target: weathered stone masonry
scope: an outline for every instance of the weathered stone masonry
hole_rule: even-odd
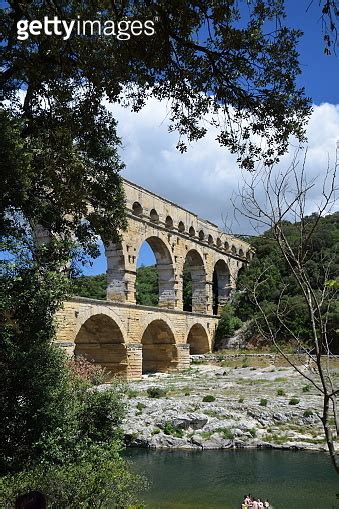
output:
[[[128,228],[123,234],[121,245],[113,244],[106,247],[108,283],[106,301],[78,298],[65,302],[64,307],[57,315],[57,341],[70,351],[84,355],[108,368],[111,372],[132,379],[139,379],[143,372],[180,370],[189,366],[189,353],[203,353],[211,351],[218,312],[235,286],[239,270],[246,266],[252,255],[248,244],[223,233],[218,227],[190,212],[132,183],[124,181],[128,223]],[[159,307],[136,306],[135,292],[136,266],[139,250],[144,241],[148,242],[155,254],[159,278]],[[183,269],[186,261],[192,280],[192,312],[183,312]]]

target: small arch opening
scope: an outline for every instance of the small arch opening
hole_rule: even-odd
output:
[[[205,237],[205,234],[203,230],[200,230],[199,233],[199,239],[200,241],[204,241]]]
[[[208,244],[211,245],[213,244],[214,240],[212,236],[213,235],[208,235]]]
[[[195,230],[193,226],[192,225],[189,229],[189,235],[190,237],[194,237],[195,235]]]
[[[173,220],[171,216],[167,216],[165,222],[165,224],[166,228],[171,229],[173,228],[174,224],[173,225]]]
[[[183,222],[181,220],[178,224],[178,231],[182,233],[185,232],[185,226]]]
[[[132,211],[133,215],[140,217],[143,215],[143,209],[140,203],[138,202],[134,202],[132,206]]]
[[[159,216],[156,210],[154,209],[153,208],[150,212],[150,218],[151,222],[156,223],[160,222],[159,221]]]
[[[222,245],[222,242],[220,238],[218,237],[216,240],[216,244],[219,249]]]
[[[229,251],[229,244],[226,240],[224,243],[224,249],[227,251]]]
[[[244,257],[244,253],[243,249],[240,248],[239,251],[239,255],[240,257]]]
[[[237,252],[236,248],[233,244],[231,248],[231,253],[235,255]]]

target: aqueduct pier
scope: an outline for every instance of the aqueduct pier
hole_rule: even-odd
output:
[[[96,300],[77,297],[64,303],[64,308],[57,313],[57,342],[71,353],[82,355],[104,366],[112,373],[131,379],[139,379],[143,373],[154,371],[166,372],[184,369],[189,366],[189,355],[210,352],[213,346],[213,339],[218,320],[218,313],[235,287],[238,274],[251,260],[252,253],[247,243],[224,233],[217,226],[187,210],[135,184],[124,181],[128,226],[119,244],[110,244],[104,249],[107,260],[107,300]],[[136,305],[136,268],[138,254],[141,246],[146,241],[155,254],[158,277],[158,307]],[[189,310],[183,308],[183,279],[184,265],[190,276],[192,288]]]

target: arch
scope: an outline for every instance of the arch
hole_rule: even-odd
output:
[[[99,364],[107,369],[113,375],[127,375],[127,351],[122,330],[114,319],[106,314],[102,313],[97,313],[84,320],[80,327],[75,339],[75,343],[74,356],[82,356],[89,360]]]
[[[246,253],[246,259],[250,261],[252,256],[252,254],[250,250],[247,250]]]
[[[144,239],[149,245],[153,251],[156,261],[156,266],[158,274],[158,291],[159,299],[158,304],[159,306],[173,309],[175,306],[175,295],[174,286],[175,282],[174,273],[174,269],[172,257],[169,247],[167,245],[160,237],[151,236]],[[140,251],[140,247],[138,251]]]
[[[197,323],[191,327],[187,337],[187,342],[190,347],[190,354],[192,355],[203,354],[209,352],[210,350],[209,342],[207,333],[204,327],[201,324]]]
[[[140,203],[138,202],[134,202],[132,206],[132,211],[133,215],[140,217],[142,217],[143,213],[143,209]]]
[[[232,254],[236,254],[237,252],[236,248],[233,244],[231,247],[231,250]]]
[[[209,234],[208,237],[208,244],[211,245],[214,243],[214,239],[213,239],[212,235]]]
[[[172,217],[168,215],[166,218],[165,223],[166,228],[171,229],[172,229],[174,225]]]
[[[187,254],[185,259],[183,275],[183,285],[185,282],[185,274],[189,276],[188,279],[191,284],[191,291],[184,304],[184,311],[188,311],[206,313],[206,273],[204,263],[202,257],[196,250],[192,249]],[[184,285],[184,297],[188,292]]]
[[[189,235],[190,237],[194,237],[195,235],[195,230],[193,226],[192,225],[189,229]]]
[[[243,249],[240,248],[239,251],[239,255],[240,257],[244,257],[244,253]]]
[[[220,238],[218,237],[216,240],[216,246],[220,248],[222,244],[222,242]]]
[[[224,243],[224,248],[226,251],[230,251],[229,250],[230,247],[228,242],[226,240]]]
[[[213,314],[216,315],[220,313],[222,307],[229,298],[230,290],[230,274],[229,269],[224,259],[219,259],[216,263],[214,267],[213,276]]]
[[[203,230],[200,230],[199,233],[199,239],[200,241],[204,241],[205,237],[205,234]]]
[[[183,222],[181,221],[179,221],[178,226],[178,231],[182,233],[185,232],[185,226]]]
[[[153,208],[150,212],[150,221],[154,223],[158,223],[159,221],[159,216],[156,210],[154,209]]]
[[[141,342],[142,346],[142,373],[155,372],[168,372],[176,369],[178,363],[177,352],[174,335],[169,325],[163,319],[157,319],[150,322],[147,326],[143,334]]]

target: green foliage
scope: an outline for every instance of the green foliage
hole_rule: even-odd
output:
[[[19,110],[19,137],[31,144],[31,177],[39,168],[37,185],[44,183],[46,201],[52,203],[47,190],[69,186],[71,204],[77,203],[82,209],[86,193],[95,207],[92,225],[100,208],[95,206],[102,196],[101,188],[111,184],[118,163],[116,159],[116,124],[103,105],[104,99],[111,103],[121,102],[124,88],[124,103],[138,112],[150,97],[169,101],[170,130],[178,129],[180,137],[178,148],[186,151],[187,142],[200,139],[207,133],[206,120],[216,126],[218,142],[237,155],[242,167],[252,169],[260,157],[269,165],[287,150],[289,136],[294,135],[300,140],[304,138],[305,120],[309,114],[309,101],[295,82],[300,71],[296,46],[301,32],[284,25],[283,3],[269,0],[256,0],[247,4],[246,13],[235,3],[185,2],[174,3],[157,0],[151,3],[126,1],[118,8],[108,2],[83,0],[80,11],[78,1],[60,0],[57,5],[46,0],[27,3],[11,3],[1,13],[2,36],[0,50],[4,73],[4,97],[11,100],[20,89],[28,91],[24,107]],[[156,20],[155,36],[142,35],[122,41],[115,37],[97,33],[91,37],[72,31],[69,39],[43,34],[12,42],[12,35],[16,30],[16,23],[21,20],[43,20],[44,15],[49,18],[97,20],[104,26],[105,21],[117,23],[124,19]],[[16,188],[18,175],[13,170],[11,180]],[[107,192],[109,206],[117,196]],[[55,209],[58,216],[57,205],[65,206],[69,202],[65,199],[64,203],[55,201]],[[91,172],[99,170],[98,178],[91,180]],[[28,193],[35,203],[39,195]],[[107,219],[112,217],[106,205]],[[266,138],[267,143],[262,143],[261,136]]]
[[[313,415],[313,411],[309,409],[308,409],[304,411],[303,414],[304,417],[309,417]]]
[[[222,434],[224,439],[228,440],[232,440],[234,438],[234,434],[230,428],[224,427],[219,427],[221,428],[216,428],[214,431]]]
[[[142,266],[137,268],[136,281],[136,303],[139,304],[149,306],[157,306],[159,301],[158,276],[158,272],[156,266]]]
[[[172,422],[168,421],[169,422],[166,422],[163,428],[163,432],[168,435],[170,435],[180,438],[184,437],[183,436],[183,431],[180,427],[174,426]]]
[[[294,397],[292,397],[289,401],[289,405],[296,405],[301,401],[298,398]]]
[[[215,348],[217,349],[219,345],[224,338],[231,337],[234,333],[237,330],[243,325],[242,321],[239,317],[235,316],[235,309],[232,303],[230,302],[224,305],[221,313],[221,317],[218,324],[215,334]]]
[[[214,402],[216,398],[212,395],[207,395],[203,397],[202,401],[205,402]]]
[[[119,456],[118,451],[115,445],[102,448],[89,448],[86,453],[75,463],[60,465],[38,465],[30,470],[0,478],[0,504],[2,508],[7,509],[14,507],[14,501],[16,496],[31,490],[36,489],[45,494],[49,509],[71,509],[100,507],[104,508],[119,507],[128,507],[137,502],[136,497],[144,483],[140,477],[130,473],[126,464]]]
[[[106,274],[102,274],[94,276],[82,276],[72,279],[72,292],[74,295],[84,297],[96,299],[106,299],[107,278]]]
[[[147,389],[147,391],[148,397],[153,398],[160,398],[166,396],[167,392],[166,390],[159,387],[151,387]]]
[[[277,390],[277,396],[286,396],[286,394],[284,390],[280,388],[278,389]]]
[[[132,497],[128,492],[132,483],[134,487],[131,493],[135,493],[138,482],[122,463],[118,456],[121,440],[120,424],[125,412],[123,401],[123,387],[119,384],[112,385],[110,390],[101,392],[91,385],[102,382],[104,373],[83,360],[70,361],[61,349],[53,345],[54,331],[53,316],[68,289],[69,283],[64,274],[54,269],[60,261],[59,253],[54,245],[54,256],[46,256],[46,247],[37,252],[37,260],[29,256],[16,241],[12,244],[19,247],[20,255],[14,261],[10,260],[4,263],[3,282],[1,286],[1,311],[0,402],[1,450],[0,463],[1,507],[12,507],[15,495],[27,489],[42,489],[48,495],[51,507],[92,507],[93,497],[107,502],[110,507],[110,500],[127,500]],[[114,494],[111,489],[113,481],[117,485]],[[43,256],[44,264],[39,263]]]
[[[273,237],[273,233],[269,230],[260,236],[252,238],[251,242],[256,251],[256,256],[246,270],[239,276],[238,285],[239,290],[232,300],[236,316],[244,321],[252,320],[253,330],[253,335],[258,334],[258,328],[266,331],[266,324],[257,308],[253,298],[253,290],[256,286],[256,296],[273,329],[278,332],[278,340],[283,341],[290,340],[293,334],[300,338],[306,348],[311,335],[311,325],[307,305],[299,287],[278,246]],[[315,292],[319,292],[326,285],[333,300],[329,301],[328,334],[332,351],[339,351],[339,337],[337,331],[339,327],[339,300],[334,298],[336,287],[327,282],[334,279],[339,270],[339,253],[336,247],[339,241],[339,212],[319,219],[315,214],[305,218],[304,223],[304,238],[314,228],[311,236],[306,245],[300,246],[300,238],[299,223],[293,224],[286,221],[281,224],[283,231],[294,250],[303,249],[305,273],[310,281]],[[282,326],[276,315],[278,303],[280,307],[280,314],[286,326]],[[324,270],[329,262],[329,274]],[[324,313],[327,309],[327,302],[324,302]],[[257,284],[260,279],[261,285]]]
[[[311,386],[310,384],[307,384],[302,387],[302,391],[303,393],[307,393],[310,392]]]
[[[259,405],[262,406],[266,407],[268,402],[268,400],[264,398],[261,398],[260,401]]]

